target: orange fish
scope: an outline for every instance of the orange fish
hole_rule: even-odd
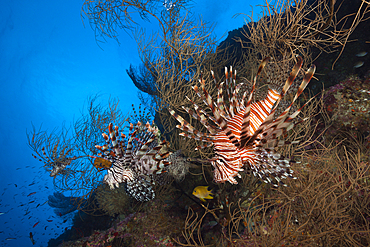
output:
[[[27,197],[28,197],[32,195],[36,194],[36,192],[33,192],[27,195]]]
[[[110,161],[103,158],[97,157],[94,161],[94,168],[95,166],[98,170],[101,169],[108,169],[112,166],[112,162],[110,162]]]
[[[38,222],[36,222],[33,226],[33,228],[39,224],[39,220]]]

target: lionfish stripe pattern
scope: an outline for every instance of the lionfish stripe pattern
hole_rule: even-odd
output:
[[[124,145],[124,141],[119,138],[125,138],[123,132],[119,137],[118,127],[110,123],[108,127],[109,132],[109,136],[103,132],[102,136],[107,143],[103,146],[96,145],[96,148],[103,152],[99,156],[111,162],[112,166],[107,169],[107,173],[102,181],[109,185],[111,189],[118,187],[120,183],[125,183],[125,188],[128,194],[139,201],[148,201],[154,198],[155,194],[152,188],[152,176],[165,172],[165,167],[171,164],[165,159],[172,153],[168,151],[167,143],[163,141],[159,144],[157,138],[158,128],[151,126],[148,122],[144,127],[139,121],[136,126],[130,125],[130,136],[127,142],[127,146]],[[131,132],[134,128],[135,130]]]
[[[208,116],[205,111],[189,99],[194,106],[195,111],[184,107],[185,111],[203,124],[209,133],[202,133],[196,129],[174,111],[169,109],[170,114],[175,117],[180,124],[176,127],[186,132],[179,134],[200,141],[206,142],[196,148],[202,148],[213,145],[215,157],[210,160],[214,168],[214,180],[219,183],[228,181],[233,184],[237,184],[235,177],[240,177],[240,173],[245,165],[251,169],[254,175],[260,177],[265,183],[272,183],[275,187],[279,184],[284,184],[280,179],[288,177],[294,178],[289,165],[295,162],[275,152],[274,147],[297,143],[279,140],[278,138],[294,127],[293,120],[307,103],[289,116],[289,111],[296,100],[311,80],[315,70],[315,65],[311,67],[306,73],[302,82],[291,104],[274,120],[274,115],[278,105],[294,81],[302,65],[302,58],[297,56],[297,61],[280,92],[273,88],[269,88],[265,99],[252,103],[257,79],[270,58],[265,58],[260,65],[254,78],[252,88],[247,99],[246,91],[240,99],[239,92],[243,83],[236,84],[236,71],[225,69],[226,81],[218,84],[217,102],[214,101],[205,88],[205,82],[201,76],[200,81],[203,94],[202,95],[197,85],[193,87],[194,91],[212,112],[213,116]],[[223,96],[223,85],[226,87],[227,102]],[[213,72],[211,71],[214,83],[217,83]]]

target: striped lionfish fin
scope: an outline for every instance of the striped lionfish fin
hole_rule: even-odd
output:
[[[299,56],[297,56],[297,62],[294,66],[291,72],[288,77],[284,86],[281,91],[280,96],[280,97],[276,103],[274,109],[277,108],[277,107],[281,100],[285,95],[287,91],[288,91],[290,87],[293,83],[302,66],[303,61],[301,57]]]
[[[144,143],[146,144],[141,145],[140,149],[139,150],[135,152],[135,156],[138,160],[139,159],[144,155],[147,154],[148,150],[149,150],[149,146],[152,144],[155,139],[153,136],[152,138],[151,138],[146,142]]]
[[[265,122],[267,118],[271,113],[271,110],[274,104],[279,98],[280,94],[276,93],[278,92],[274,90],[269,88],[267,97],[265,99],[252,104],[251,109],[251,116],[250,123],[251,131],[251,135],[253,135],[256,131],[261,125],[261,124]]]
[[[171,109],[169,109],[170,114],[176,118],[180,123],[181,124],[175,127],[179,127],[178,128],[189,133],[192,134],[192,137],[195,136],[201,139],[208,139],[212,138],[209,135],[209,134],[204,133],[197,130],[184,119]]]
[[[315,71],[315,67],[313,64],[308,71],[307,71],[301,84],[299,87],[297,92],[292,102],[284,112],[270,124],[269,125],[266,129],[263,134],[263,136],[274,136],[274,138],[276,138],[292,128],[294,125],[292,122],[295,117],[300,113],[304,106],[312,100],[312,98],[308,101],[299,109],[297,111],[290,115],[288,115],[290,109],[293,104],[306,87],[310,81]]]
[[[269,114],[260,125],[258,129],[255,132],[250,138],[246,144],[247,145],[255,141],[256,138],[263,132],[270,130],[270,131],[274,129],[278,125],[274,124],[271,125],[272,122],[276,123],[280,122],[281,118],[285,120],[285,118],[281,116],[288,113],[295,100],[297,99],[300,93],[304,90],[305,86],[300,90],[302,91],[298,90],[298,91],[295,98],[290,105],[280,116],[280,120],[279,120],[279,116],[275,121],[273,120],[275,112],[280,101],[294,81],[302,65],[302,58],[298,56],[298,60],[287,79],[285,84],[280,94],[275,101],[276,101],[275,105],[271,110]],[[266,136],[270,138],[274,138],[279,137],[274,135],[271,136],[268,132],[261,135]],[[301,88],[302,84],[300,87]],[[266,141],[265,139],[264,142]]]
[[[220,126],[223,132],[224,130],[226,134],[230,140],[235,146],[239,146],[239,141],[228,127],[227,124],[227,123],[223,117],[221,116],[219,111],[215,105],[216,105],[213,100],[211,96],[210,96],[205,88],[205,84],[204,80],[201,80],[202,85],[202,89],[205,97],[202,97],[206,104],[210,107],[217,122],[219,126],[219,128]],[[197,94],[200,95],[199,91],[197,86],[195,86],[193,87]]]
[[[256,76],[254,77],[252,89],[249,96],[248,101],[246,102],[242,125],[241,130],[240,141],[240,145],[239,149],[245,147],[252,134],[252,129],[250,125],[251,119],[251,103],[253,96],[257,79],[257,78],[270,59],[270,57],[266,57],[268,58],[263,59],[262,63],[259,66]]]
[[[215,119],[210,117],[205,111],[189,98],[186,95],[186,97],[193,105],[198,117],[196,117],[207,129],[211,134],[216,134],[217,132],[217,130],[222,130],[218,127],[211,127],[208,123],[207,118],[216,124]],[[195,115],[190,113],[192,113],[192,110],[186,107],[184,107],[182,108],[190,114],[194,116]]]
[[[228,181],[233,184],[238,184],[234,177],[236,176],[240,177],[239,171],[243,171],[242,167],[243,165],[242,161],[238,152],[234,145],[228,142],[226,135],[224,138],[226,142],[221,142],[215,143],[215,151],[218,155],[216,160],[215,158],[211,163],[214,168],[213,175],[214,173],[214,179],[217,183],[222,182]]]
[[[152,183],[149,181],[144,177],[140,176],[136,176],[134,180],[128,180],[125,188],[129,195],[134,198],[138,201],[149,201],[155,198],[155,193],[152,187]]]
[[[259,177],[266,183],[270,183],[276,187],[280,184],[286,186],[281,180],[281,178],[285,178],[289,177],[295,179],[292,174],[294,170],[290,169],[291,164],[296,163],[296,162],[286,158],[273,150],[274,149],[262,148],[258,148],[254,151],[256,155],[254,159],[254,163],[250,164],[254,175]]]
[[[109,131],[110,138],[114,149],[116,154],[118,158],[121,158],[123,156],[118,142],[117,141],[116,136],[118,136],[118,126],[115,126],[115,130],[113,130],[113,125],[111,122],[108,127]]]
[[[225,67],[225,81],[226,89],[230,103],[229,101],[229,109],[228,109],[230,117],[233,118],[235,114],[235,109],[237,104],[236,94],[235,90],[231,90],[235,88],[236,80],[236,70],[234,75],[231,67],[233,66],[230,66],[230,71],[227,70],[227,67]]]
[[[155,161],[159,161],[166,158],[170,155],[170,153],[167,148],[167,143],[164,139],[164,141],[155,147],[150,150],[147,154],[148,156],[152,156],[152,157]]]
[[[220,113],[222,116],[222,117],[226,118],[227,115],[229,115],[229,113],[226,107],[224,102],[223,91],[222,86],[223,88],[224,82],[221,82],[218,86],[217,103],[217,107],[220,111]],[[214,77],[213,73],[213,71],[211,71],[213,77],[214,79],[216,85],[217,83]]]
[[[136,133],[136,129],[129,139],[127,145],[126,150],[124,156],[125,164],[126,166],[130,166],[131,165],[132,157],[132,150],[133,146],[132,143]]]
[[[170,164],[169,162],[165,160],[165,159],[169,157],[172,152],[169,152],[167,143],[164,139],[164,141],[155,147],[150,150],[145,154],[146,158],[153,160],[155,162],[150,162],[151,166],[149,168],[151,174],[159,174],[165,172],[164,168]]]
[[[141,148],[145,145],[150,146],[154,140],[149,142],[150,139],[153,138],[154,138],[154,134],[151,132],[150,131],[141,129],[142,130],[138,133],[140,134],[138,136],[136,131],[134,138],[134,140],[135,146],[133,150],[133,154],[134,152],[135,154],[140,151]],[[147,148],[149,148],[148,146]],[[139,129],[138,130],[139,132]]]
[[[182,136],[192,139],[199,141],[206,142],[212,142],[214,138],[213,137],[207,138],[196,136],[190,133],[183,132],[178,134],[181,136]],[[180,129],[181,129],[181,126],[177,125],[176,127]]]

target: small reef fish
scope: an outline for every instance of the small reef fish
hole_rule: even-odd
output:
[[[36,194],[36,192],[33,192],[27,195],[27,197],[28,197],[32,195]]]
[[[355,63],[354,68],[361,68],[359,67],[363,66],[364,62],[362,61],[358,61],[360,62]]]
[[[0,212],[0,215],[6,214],[4,212]]]
[[[29,234],[29,236],[31,241],[34,246],[35,244],[35,240],[33,239],[33,235],[31,231]]]
[[[6,240],[15,240],[17,238],[6,238]]]
[[[361,52],[355,55],[358,57],[363,57],[367,55],[367,52],[363,51],[364,52]]]
[[[37,222],[33,225],[33,228],[37,226],[39,223],[39,221]]]
[[[210,221],[208,224],[212,229],[214,226],[218,224],[218,222],[216,221]]]
[[[198,198],[203,202],[206,202],[205,198],[206,199],[213,199],[213,197],[212,190],[208,190],[209,186],[197,186],[193,191],[193,193],[192,194]]]

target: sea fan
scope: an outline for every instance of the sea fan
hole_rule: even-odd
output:
[[[125,188],[128,194],[139,201],[148,201],[154,198],[155,194],[152,185],[153,181],[151,177],[164,172],[164,168],[170,164],[166,159],[171,153],[167,149],[167,144],[165,140],[159,143],[158,132],[158,127],[152,127],[148,122],[144,127],[139,121],[134,130],[131,134],[126,147],[125,136],[122,132],[120,139],[117,125],[113,130],[113,124],[109,123],[109,136],[103,132],[103,137],[107,143],[103,146],[96,146],[102,153],[99,155],[112,163],[111,167],[107,169],[107,173],[104,178],[103,182],[109,185],[111,189],[118,188],[120,183],[125,183]],[[130,132],[135,128],[131,123]]]
[[[303,106],[292,114],[288,114],[292,105],[308,84],[314,73],[315,69],[314,65],[307,71],[291,104],[275,119],[274,115],[277,107],[296,77],[302,65],[302,58],[297,56],[297,61],[280,92],[270,87],[265,99],[251,104],[255,88],[257,78],[268,61],[269,57],[263,60],[254,79],[252,89],[246,101],[247,92],[239,97],[239,91],[243,83],[236,84],[236,72],[228,71],[225,67],[226,82],[218,84],[211,70],[214,81],[218,86],[217,102],[214,101],[205,88],[205,82],[201,77],[200,81],[203,94],[201,94],[197,86],[192,87],[197,94],[212,111],[213,116],[209,116],[204,110],[188,98],[194,106],[194,110],[184,107],[185,111],[203,124],[209,133],[203,133],[193,127],[173,110],[169,109],[170,113],[181,123],[176,127],[184,131],[181,135],[203,142],[198,148],[208,147],[213,145],[215,156],[211,161],[214,168],[214,182],[222,183],[228,181],[233,184],[237,184],[235,177],[241,177],[239,173],[246,166],[252,169],[254,175],[260,177],[265,183],[272,183],[275,187],[280,183],[284,184],[280,179],[288,177],[294,178],[290,166],[294,161],[284,157],[275,151],[273,148],[297,142],[282,141],[278,138],[296,125],[292,121],[300,112]],[[224,99],[223,87],[226,83],[227,102]]]

